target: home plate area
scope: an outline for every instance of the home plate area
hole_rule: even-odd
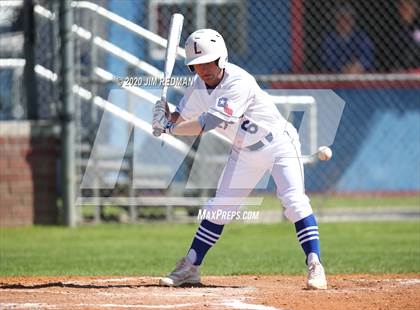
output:
[[[214,276],[203,277],[201,286],[175,288],[158,287],[158,277],[0,277],[0,309],[253,309],[260,310],[285,309],[418,309],[420,302],[420,274],[389,275],[358,275],[329,275],[329,289],[324,291],[315,291],[305,290],[305,276],[287,276],[279,275],[261,276],[255,275],[218,277]]]

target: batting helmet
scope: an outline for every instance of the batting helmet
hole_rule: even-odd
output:
[[[193,65],[207,63],[218,60],[218,64],[219,68],[224,68],[227,61],[228,54],[226,46],[223,37],[217,31],[210,29],[201,29],[192,33],[187,39],[185,45],[185,50],[186,54],[185,63],[190,69],[190,70],[194,72]]]

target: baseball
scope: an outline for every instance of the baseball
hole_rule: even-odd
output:
[[[318,148],[318,158],[323,161],[326,161],[331,159],[332,155],[332,151],[329,147],[325,146],[322,146]]]

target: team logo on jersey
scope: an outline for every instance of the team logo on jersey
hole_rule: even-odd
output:
[[[222,97],[218,99],[217,107],[222,107],[224,108],[224,112],[230,116],[232,116],[233,112],[233,110],[229,107],[227,101],[229,100],[225,97]]]

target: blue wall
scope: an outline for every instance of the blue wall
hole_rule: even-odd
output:
[[[256,74],[265,74],[285,72],[289,72],[291,64],[290,55],[290,19],[289,8],[290,2],[285,0],[266,0],[264,1],[247,1],[247,29],[244,30],[238,29],[238,31],[245,31],[245,36],[248,44],[245,54],[241,55],[230,54],[230,61],[241,66],[250,72]]]
[[[109,34],[108,40],[122,49],[135,55],[141,59],[145,57],[145,51],[144,40],[140,40],[139,37],[129,32],[124,28],[111,22],[109,29],[108,28]],[[143,12],[144,8],[143,1],[132,1],[110,0],[108,4],[108,9],[113,12],[135,23],[138,23],[139,19]],[[117,76],[127,76],[126,68],[127,64],[116,57],[112,56],[108,56],[108,70]]]
[[[390,109],[386,111],[375,113],[372,122],[372,128],[366,138],[362,143],[360,150],[356,155],[351,163],[340,178],[336,186],[338,191],[408,191],[420,189],[419,181],[420,175],[420,139],[419,135],[420,129],[420,111],[415,111],[404,113]]]
[[[420,191],[420,185],[420,89],[374,89],[370,90],[358,89],[334,90],[346,103],[335,141],[332,147],[334,155],[332,160],[315,165],[306,167],[306,184],[309,191],[322,191],[328,189],[333,189],[340,191]]]

